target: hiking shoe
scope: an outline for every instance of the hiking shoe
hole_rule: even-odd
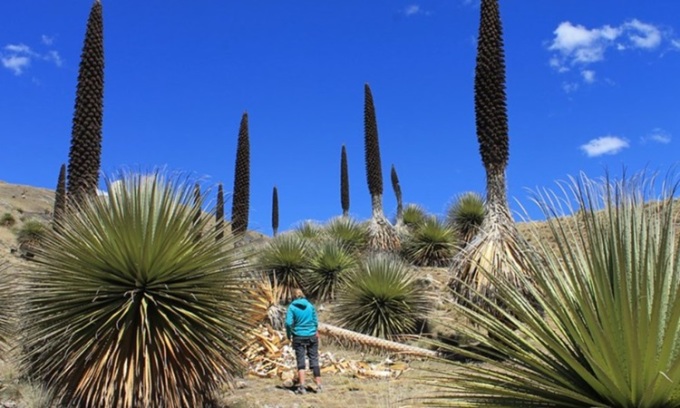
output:
[[[306,394],[306,390],[304,386],[300,386],[296,389],[295,393],[301,395],[302,395]]]
[[[316,386],[316,388],[315,392],[318,393],[322,393],[323,389],[322,384],[321,386],[320,384]]]

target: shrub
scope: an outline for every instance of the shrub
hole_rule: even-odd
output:
[[[15,225],[16,221],[15,217],[10,213],[4,213],[2,217],[1,219],[0,217],[0,225],[7,227],[11,227]]]
[[[198,240],[195,233],[192,183],[154,173],[150,176],[126,174],[115,186],[108,182],[109,195],[84,199],[78,210],[66,213],[58,233],[48,229],[35,266],[26,273],[27,286],[20,292],[25,301],[25,370],[55,391],[59,403],[65,406],[112,407],[157,406],[172,407],[201,406],[217,388],[243,370],[241,351],[250,322],[246,321],[251,300],[243,296],[242,265],[247,265],[243,250],[217,241],[208,216],[198,219],[204,233]]]
[[[410,234],[403,247],[402,252],[407,260],[415,265],[422,266],[444,266],[449,264],[456,250],[456,243],[455,234],[453,230],[435,217],[429,217]]]
[[[389,338],[400,335],[413,333],[417,328],[417,323],[425,317],[431,306],[431,299],[429,294],[421,289],[415,282],[414,275],[407,264],[395,257],[384,255],[376,255],[365,260],[349,278],[347,285],[340,294],[335,309],[339,325],[350,330],[382,338]]]
[[[446,401],[451,406],[640,407],[680,407],[680,346],[680,245],[674,225],[673,191],[660,206],[648,206],[644,200],[650,196],[650,183],[644,180],[607,181],[598,184],[584,176],[561,190],[572,191],[582,216],[578,224],[565,217],[559,206],[574,200],[552,194],[537,198],[548,220],[555,244],[536,239],[539,246],[536,256],[525,253],[529,267],[525,280],[544,313],[536,311],[519,288],[502,275],[485,274],[503,299],[503,307],[488,300],[486,305],[459,310],[477,326],[461,327],[462,333],[474,339],[484,348],[508,359],[496,360],[475,351],[454,349],[458,353],[484,361],[484,365],[469,367],[455,363],[456,369],[436,374],[445,393],[433,402],[441,406]],[[500,314],[513,323],[515,331],[495,318],[493,314]]]
[[[368,230],[366,225],[358,222],[351,218],[342,216],[332,219],[325,228],[325,233],[330,239],[338,241],[345,249],[351,252],[360,252],[366,249],[368,241]]]
[[[347,282],[348,277],[351,272],[357,265],[357,261],[352,252],[340,242],[331,240],[318,245],[313,252],[309,264],[310,269],[308,290],[311,297],[323,301],[336,299],[338,288]]]
[[[47,229],[44,224],[37,220],[31,219],[25,222],[22,226],[17,233],[17,241],[21,244],[28,244],[35,245],[40,244],[43,239],[46,235]]]
[[[268,273],[272,281],[276,281],[281,287],[281,297],[284,302],[288,302],[293,298],[292,293],[295,288],[300,288],[305,289],[309,263],[309,251],[307,241],[299,236],[296,233],[279,235],[270,241],[260,254],[257,262],[260,269]]]
[[[471,241],[477,233],[484,220],[485,212],[485,205],[483,197],[475,192],[468,192],[458,196],[451,206],[447,209],[446,222],[456,233],[458,238],[463,244]]]

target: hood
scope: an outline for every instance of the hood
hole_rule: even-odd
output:
[[[292,302],[291,305],[301,310],[305,310],[310,304],[308,300],[303,298],[299,299],[297,299]]]

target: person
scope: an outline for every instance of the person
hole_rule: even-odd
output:
[[[318,349],[319,342],[318,337],[318,320],[316,310],[313,304],[305,298],[304,292],[300,289],[293,290],[293,300],[287,309],[285,325],[288,340],[292,340],[292,344],[295,352],[298,374],[298,387],[295,393],[302,394],[306,393],[305,381],[306,356],[309,360],[309,366],[313,373],[317,393],[322,391],[321,382]]]

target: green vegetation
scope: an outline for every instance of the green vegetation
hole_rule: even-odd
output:
[[[345,249],[352,253],[359,253],[365,250],[368,242],[368,231],[365,224],[360,223],[349,217],[343,217],[345,216],[332,219],[324,228],[324,232],[330,239],[338,241]]]
[[[330,240],[318,245],[313,251],[310,257],[309,266],[310,273],[309,274],[308,291],[310,297],[323,301],[334,300],[337,296],[340,287],[346,284],[350,273],[357,267],[357,260],[352,251],[341,243],[335,240]]]
[[[416,204],[409,204],[404,207],[403,213],[403,222],[405,226],[412,230],[422,224],[429,217],[425,209],[420,206]]]
[[[309,271],[309,254],[310,250],[307,240],[294,233],[289,233],[280,235],[273,239],[262,249],[257,262],[260,269],[268,274],[272,282],[277,282],[281,287],[281,300],[285,302],[292,300],[292,293],[295,288],[306,288],[306,281]]]
[[[483,224],[485,214],[484,199],[478,193],[472,192],[468,192],[458,196],[454,202],[447,210],[446,222],[456,232],[457,238],[463,245],[471,242]]]
[[[672,194],[655,206],[645,202],[651,195],[645,182],[627,181],[598,183],[584,177],[562,191],[572,191],[583,216],[580,222],[561,217],[555,202],[571,202],[552,195],[537,200],[547,216],[555,247],[540,239],[537,256],[528,257],[528,277],[534,286],[527,285],[544,313],[540,313],[528,302],[521,289],[505,276],[486,275],[504,300],[504,309],[490,301],[478,308],[459,310],[479,328],[463,327],[462,332],[486,348],[505,356],[508,360],[496,360],[468,350],[454,350],[483,361],[485,365],[459,365],[437,376],[451,406],[463,406],[628,407],[675,407],[680,405],[680,347],[680,245],[674,225],[674,206]],[[501,314],[516,326],[518,330],[512,330],[497,320],[495,314]]]
[[[15,225],[16,223],[16,218],[10,213],[4,213],[2,217],[0,219],[0,225],[4,226],[5,227],[11,227]]]
[[[340,325],[347,329],[382,338],[392,338],[402,335],[414,333],[417,329],[417,323],[425,317],[432,307],[431,296],[416,285],[414,272],[406,264],[398,258],[385,255],[374,255],[363,260],[356,271],[349,278],[349,283],[339,295],[334,311]]]
[[[414,265],[421,266],[447,266],[451,261],[456,251],[456,239],[454,230],[436,217],[428,217],[423,223],[419,225],[409,234],[402,247],[402,252],[405,258]]]
[[[39,245],[43,240],[47,232],[47,229],[43,223],[39,221],[34,219],[30,219],[23,224],[17,233],[17,241],[21,244],[35,245]]]
[[[49,229],[44,239],[40,256],[23,278],[27,284],[21,290],[23,316],[24,370],[52,389],[61,404],[94,407],[166,406],[171,407],[200,406],[224,383],[243,370],[240,348],[246,343],[245,334],[252,324],[245,320],[251,299],[243,296],[242,268],[248,266],[241,251],[217,241],[215,230],[207,225],[213,218],[203,217],[198,221],[204,233],[198,240],[195,235],[192,183],[156,175],[126,175],[114,186],[108,182],[109,195],[82,201],[79,211],[66,213],[58,234]]]

